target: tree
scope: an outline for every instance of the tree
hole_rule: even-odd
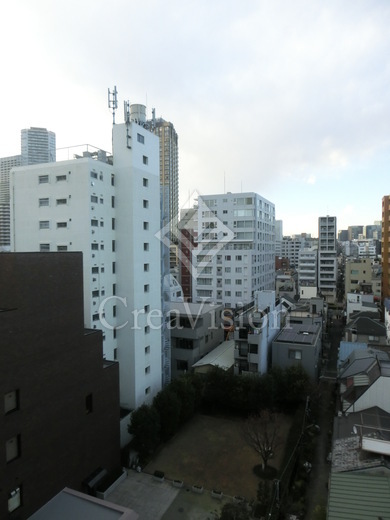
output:
[[[160,417],[160,426],[161,440],[166,441],[177,432],[179,428],[181,408],[181,404],[179,399],[175,392],[171,390],[169,386],[157,394],[153,401],[153,405],[157,411]]]
[[[222,507],[221,514],[218,520],[251,520],[251,515],[246,503],[227,503]]]
[[[160,441],[160,419],[158,413],[154,407],[144,404],[132,412],[131,417],[131,421],[128,427],[128,431],[133,437],[133,446],[138,452],[141,459],[145,460],[152,454],[157,447]]]
[[[279,432],[280,427],[277,414],[272,413],[268,410],[263,410],[258,414],[250,416],[245,422],[243,426],[243,434],[246,441],[260,456],[262,460],[262,468],[264,472],[267,468],[268,460],[272,457],[278,447],[281,443],[281,438]]]

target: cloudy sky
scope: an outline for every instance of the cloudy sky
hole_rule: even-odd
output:
[[[179,134],[180,152],[180,205],[188,206],[188,195],[248,191],[256,191],[276,205],[276,219],[282,219],[284,234],[308,232],[317,237],[317,220],[320,215],[337,215],[339,230],[351,225],[371,224],[381,218],[381,197],[390,193],[390,2],[386,0],[196,0],[110,0],[16,0],[2,3],[0,10],[2,25],[0,35],[2,70],[1,92],[0,157],[20,153],[20,129],[40,125],[56,132],[58,148],[86,143],[111,151],[111,115],[107,105],[107,89],[117,86],[119,107],[116,120],[121,123],[123,100],[146,104],[148,117],[156,107],[156,115],[172,122]]]

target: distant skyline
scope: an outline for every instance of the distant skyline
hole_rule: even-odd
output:
[[[114,0],[109,4],[100,0],[67,1],[20,0],[0,6],[4,22],[0,37],[4,79],[1,83],[0,157],[20,154],[20,129],[41,126],[56,133],[58,148],[86,143],[111,151],[112,116],[107,106],[107,89],[118,86],[117,122],[123,122],[123,100],[146,104],[148,118],[155,107],[157,116],[172,122],[179,137],[179,171],[180,207],[187,206],[187,198],[194,192],[201,194],[253,191],[275,203],[276,218],[283,221],[283,234],[288,235],[306,232],[317,236],[318,216],[336,215],[338,230],[353,225],[368,225],[381,218],[381,199],[389,193],[390,145],[390,2],[386,0],[320,0],[228,1],[219,3],[146,0],[142,3]]]

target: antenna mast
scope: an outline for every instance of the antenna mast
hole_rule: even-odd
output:
[[[114,125],[115,123],[115,112],[117,108],[117,89],[115,85],[112,93],[109,88],[108,91],[108,105],[109,109],[112,109],[113,123]]]

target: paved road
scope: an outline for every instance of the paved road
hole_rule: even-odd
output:
[[[305,520],[315,520],[315,515],[314,511],[317,506],[326,506],[328,495],[328,482],[330,467],[326,460],[327,455],[330,449],[329,441],[333,430],[333,423],[335,408],[333,397],[336,383],[332,378],[336,373],[338,350],[343,331],[341,320],[334,320],[329,331],[330,348],[328,352],[328,361],[324,371],[325,378],[320,380],[319,387],[320,394],[319,413],[318,423],[321,429],[321,433],[317,438],[316,450],[311,473],[307,494],[306,513]]]

